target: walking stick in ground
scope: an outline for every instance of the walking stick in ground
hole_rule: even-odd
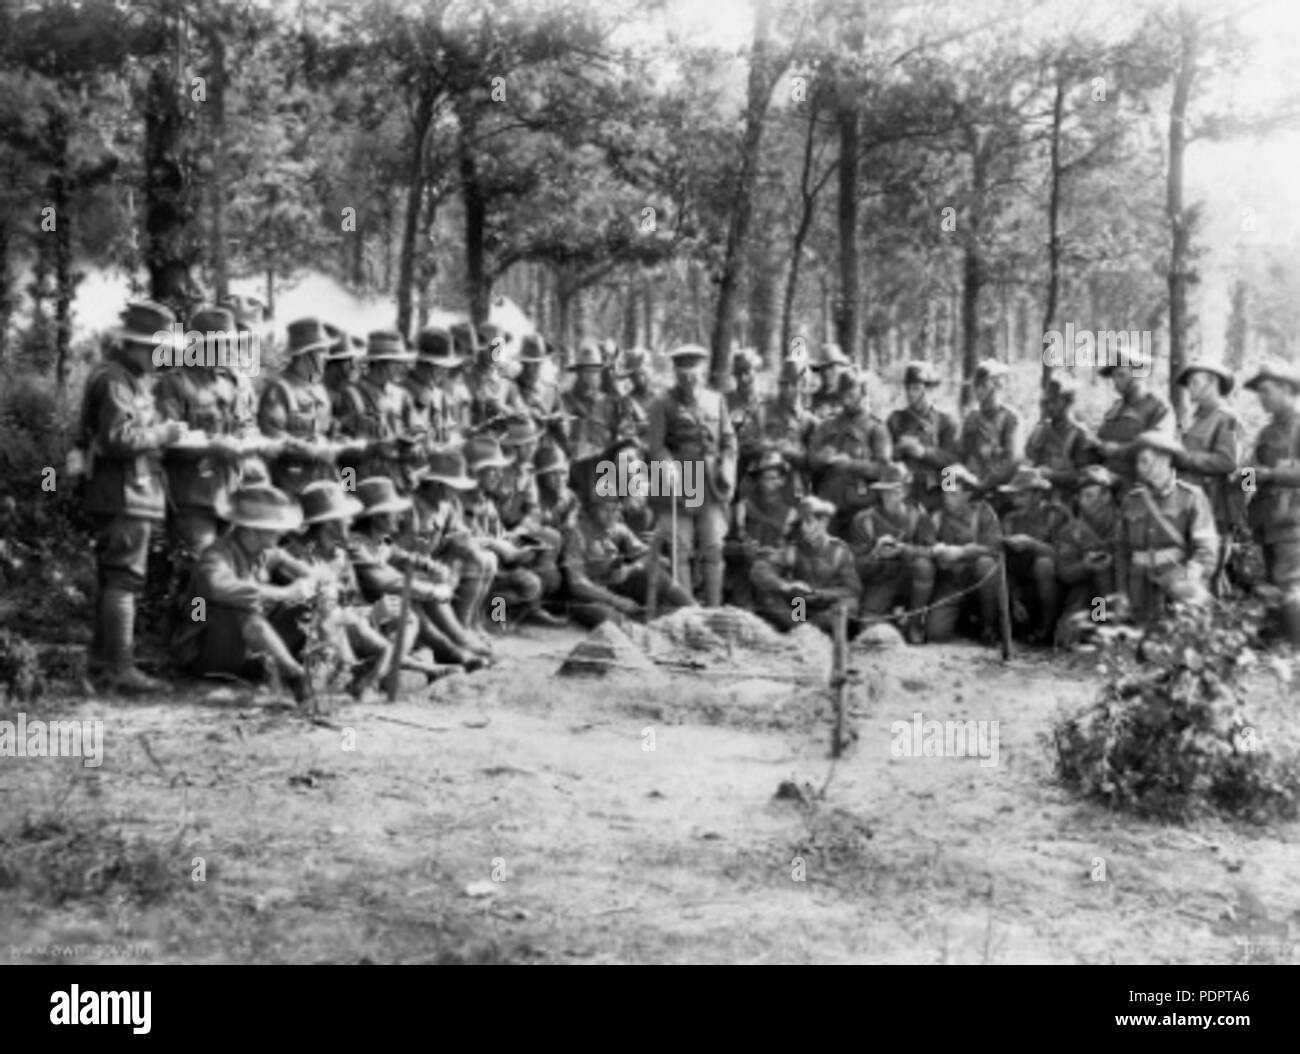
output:
[[[657,605],[659,586],[658,575],[661,543],[661,539],[656,535],[651,541],[644,559],[644,566],[647,577],[645,613],[647,622],[655,620],[657,612]]]
[[[1011,656],[1012,640],[1012,629],[1010,609],[1008,580],[1005,553],[999,557],[999,612],[1001,652],[1003,661],[1009,661]]]
[[[676,478],[673,489],[671,513],[671,573],[674,581],[678,582],[678,533],[677,510],[677,499],[680,480]],[[689,589],[689,593],[693,594],[693,589]]]
[[[411,597],[414,568],[409,562],[405,569],[401,598],[399,618],[395,637],[392,664],[388,674],[387,695],[389,702],[395,702],[400,680],[401,665],[405,657],[406,627],[410,611]]]
[[[841,602],[837,605],[835,613],[833,647],[833,661],[831,681],[834,717],[831,750],[832,759],[840,757],[843,749],[844,741],[843,731],[845,703],[845,692],[847,680],[847,627],[848,607],[847,603]]]

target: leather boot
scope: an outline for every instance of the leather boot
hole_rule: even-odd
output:
[[[164,687],[162,683],[146,675],[134,665],[134,639],[136,608],[136,596],[128,590],[116,589],[105,589],[101,597],[100,618],[102,625],[103,647],[108,687],[130,693],[147,693],[159,691]]]

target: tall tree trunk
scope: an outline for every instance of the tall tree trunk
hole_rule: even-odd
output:
[[[191,246],[188,231],[193,215],[182,155],[184,115],[180,108],[173,69],[164,58],[152,68],[146,87],[145,110],[144,168],[145,260],[150,279],[150,294],[153,299],[184,310],[182,287],[188,284],[188,259]]]
[[[275,310],[275,292],[274,267],[268,266],[265,273],[266,306],[268,315],[273,318]]]
[[[77,280],[72,271],[73,256],[71,215],[69,210],[68,135],[67,115],[57,106],[51,113],[47,128],[51,155],[53,159],[48,185],[51,202],[55,208],[54,259],[56,292],[55,301],[55,370],[56,394],[61,399],[65,390],[69,366],[68,358],[71,340],[71,309]]]
[[[15,293],[14,275],[10,259],[10,251],[12,240],[12,231],[9,214],[0,211],[0,368],[4,368],[10,357],[10,329],[16,300]]]
[[[857,345],[859,285],[858,208],[857,192],[860,142],[860,117],[855,103],[840,107],[837,121],[840,141],[839,176],[838,228],[840,251],[839,292],[834,311],[835,341],[852,362],[858,362]]]
[[[1048,279],[1043,327],[1043,335],[1056,328],[1056,319],[1059,291],[1059,273],[1061,242],[1059,231],[1059,216],[1062,175],[1060,161],[1060,149],[1065,93],[1065,78],[1063,68],[1057,66],[1050,145],[1050,174],[1048,216],[1049,224],[1048,253]],[[1046,355],[1040,354],[1042,364],[1041,375],[1041,386],[1045,389],[1051,375]],[[1045,350],[1046,344],[1040,344],[1040,353]]]
[[[656,337],[654,323],[657,286],[653,276],[646,275],[643,280],[642,296],[643,316],[644,348],[649,349],[654,349]]]
[[[473,127],[472,118],[463,106],[460,120],[459,165],[465,224],[465,251],[468,309],[475,326],[486,323],[490,308],[491,284],[485,267],[485,235],[487,215],[487,202],[480,182],[477,164],[471,146]]]
[[[739,171],[735,189],[711,338],[711,379],[715,386],[721,386],[727,374],[740,270],[751,220],[763,129],[772,94],[773,85],[768,66],[770,10],[768,0],[757,0],[752,54],[750,60],[744,130]]]
[[[812,178],[818,114],[818,96],[815,92],[809,103],[809,114],[805,139],[800,181],[801,207],[791,245],[789,268],[787,274],[782,306],[780,341],[782,359],[790,354],[793,338],[793,317],[803,251],[814,217],[816,195],[820,185],[814,185]]]
[[[625,350],[637,345],[637,326],[638,316],[637,307],[638,277],[634,269],[629,268],[629,273],[623,287],[623,303],[621,345]]]
[[[406,337],[410,337],[413,292],[416,262],[416,243],[424,201],[424,160],[428,135],[432,123],[435,100],[435,88],[428,83],[421,85],[412,120],[411,135],[412,140],[408,171],[407,197],[401,245],[397,297],[397,329]]]
[[[229,295],[229,265],[226,238],[225,209],[226,196],[224,167],[226,126],[225,99],[226,77],[226,45],[220,27],[209,27],[207,35],[211,53],[211,60],[208,74],[209,96],[207,111],[210,120],[211,148],[208,156],[211,168],[209,177],[212,243],[212,263],[215,281],[215,295],[218,302]]]
[[[1180,48],[1169,118],[1169,164],[1167,176],[1167,211],[1171,232],[1170,264],[1167,280],[1169,295],[1169,386],[1171,405],[1179,406],[1181,391],[1175,380],[1184,364],[1188,323],[1187,291],[1194,275],[1190,251],[1193,220],[1184,206],[1183,170],[1186,141],[1186,117],[1196,66],[1197,37],[1192,12],[1185,6],[1179,6]]]

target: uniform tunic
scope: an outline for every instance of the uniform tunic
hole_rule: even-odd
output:
[[[835,525],[844,529],[855,511],[865,506],[871,498],[870,483],[881,477],[892,456],[892,442],[884,422],[867,411],[851,414],[841,412],[817,426],[810,441],[809,460],[814,476],[815,493],[821,498],[835,505],[838,511]],[[829,459],[830,453],[839,453],[866,464],[851,467],[837,464]]]
[[[1096,433],[1096,441],[1128,444],[1145,431],[1158,430],[1170,413],[1168,405],[1149,392],[1135,397],[1127,391],[1108,410]],[[1116,455],[1106,455],[1103,459],[1104,465],[1130,487],[1135,481],[1135,463],[1129,451]]]
[[[1204,581],[1216,565],[1219,537],[1208,499],[1200,488],[1172,477],[1166,489],[1158,493],[1142,484],[1130,490],[1120,507],[1116,559],[1118,582],[1128,593],[1135,617],[1141,622],[1158,614],[1165,597],[1193,601],[1204,599]]]
[[[1240,462],[1241,426],[1236,416],[1219,405],[1199,406],[1180,437],[1186,452],[1179,467],[1180,477],[1203,490],[1210,501],[1219,533],[1226,538],[1231,532],[1235,522],[1244,511],[1244,491],[1235,475]]]
[[[308,442],[322,442],[330,433],[332,422],[331,395],[321,382],[303,380],[287,373],[271,380],[263,391],[258,415],[259,425],[263,433],[273,438],[285,436]],[[272,482],[280,489],[295,497],[309,482],[338,479],[333,463],[324,459],[286,452],[274,458],[271,464]]]
[[[941,484],[940,475],[942,469],[961,460],[959,435],[956,420],[949,414],[929,405],[921,412],[908,405],[889,414],[887,425],[895,448],[904,436],[915,436],[923,446],[920,456],[901,455],[897,458],[911,471],[913,478],[911,493],[913,498],[928,508],[936,507]]]
[[[1021,446],[1019,417],[1009,407],[999,406],[990,412],[979,406],[970,412],[964,420],[960,438],[960,445],[963,463],[980,481],[985,488],[1004,484],[1010,480],[1023,455]]]

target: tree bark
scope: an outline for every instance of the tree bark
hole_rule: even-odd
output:
[[[225,169],[224,165],[226,126],[225,99],[226,77],[226,43],[219,27],[209,27],[207,33],[211,54],[209,73],[209,99],[208,114],[211,122],[210,181],[210,195],[213,265],[215,284],[215,295],[218,302],[229,295],[229,267],[225,217]]]
[[[773,88],[768,66],[770,12],[767,0],[759,0],[756,11],[753,45],[748,77],[747,100],[740,164],[719,286],[711,340],[711,379],[715,386],[720,386],[727,374],[741,264],[750,226],[763,130]]]
[[[72,272],[72,227],[69,200],[68,146],[69,142],[67,115],[57,106],[51,111],[47,127],[52,164],[48,187],[56,218],[53,243],[56,292],[55,299],[55,370],[56,396],[61,399],[65,390],[69,368],[68,358],[71,340],[71,307],[75,291],[76,279]]]
[[[858,362],[857,345],[859,285],[858,198],[857,192],[860,142],[860,118],[856,105],[851,104],[840,107],[837,121],[840,141],[838,222],[840,253],[839,295],[834,308],[835,341],[851,362]]]
[[[150,294],[153,299],[183,309],[181,286],[187,284],[189,241],[187,231],[193,216],[182,158],[182,139],[184,116],[181,111],[172,68],[165,58],[153,66],[146,88],[145,111],[145,177],[144,181],[145,243],[145,261],[150,279]]]
[[[1169,295],[1169,390],[1171,405],[1178,406],[1181,401],[1181,391],[1175,380],[1184,365],[1188,322],[1187,294],[1189,285],[1194,278],[1191,258],[1192,218],[1184,204],[1184,159],[1186,143],[1186,117],[1195,70],[1197,39],[1192,13],[1184,6],[1180,6],[1178,18],[1180,46],[1169,118],[1169,166],[1167,176],[1167,211],[1171,233],[1170,265],[1167,280]]]
[[[397,329],[406,337],[410,338],[413,293],[416,263],[416,244],[424,202],[424,161],[428,136],[432,121],[436,99],[434,85],[425,82],[420,88],[413,115],[411,131],[412,141],[408,172],[407,198],[401,246],[397,295]]]
[[[1062,175],[1060,161],[1060,150],[1065,94],[1065,78],[1063,68],[1057,66],[1050,144],[1050,174],[1048,216],[1049,224],[1048,253],[1048,280],[1044,315],[1043,334],[1056,328],[1056,319],[1059,291],[1059,271],[1061,244],[1059,232],[1059,216]],[[1051,374],[1046,355],[1041,355],[1041,386],[1045,389]],[[1046,346],[1040,344],[1040,353]]]

